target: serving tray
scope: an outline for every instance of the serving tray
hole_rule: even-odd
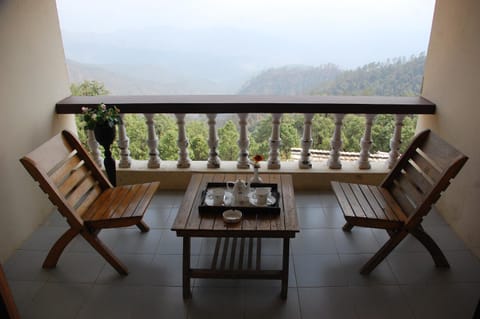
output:
[[[222,214],[225,210],[234,209],[240,210],[244,214],[280,214],[280,207],[279,203],[280,195],[278,191],[278,184],[268,183],[252,183],[249,185],[251,189],[258,187],[271,187],[271,197],[269,201],[274,201],[274,203],[269,205],[261,206],[256,206],[250,202],[245,206],[231,206],[227,200],[225,204],[220,206],[208,205],[206,201],[208,190],[212,188],[223,188],[227,189],[227,183],[207,183],[206,188],[202,192],[201,203],[199,206],[199,213],[215,213]]]

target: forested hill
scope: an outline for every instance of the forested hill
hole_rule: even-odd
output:
[[[398,58],[384,62],[374,62],[353,70],[342,71],[331,64],[319,67],[286,67],[268,70],[260,74],[246,83],[239,92],[239,94],[293,95],[304,94],[329,95],[350,95],[411,96],[420,94],[425,60],[424,53],[408,58]]]
[[[259,95],[297,95],[308,94],[325,82],[334,80],[342,72],[339,68],[332,64],[328,64],[319,67],[305,66],[286,66],[279,68],[273,68],[263,72],[251,79],[243,85],[238,94]]]

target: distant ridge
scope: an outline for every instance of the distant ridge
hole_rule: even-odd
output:
[[[341,70],[333,64],[327,64],[319,67],[307,66],[288,66],[269,69],[262,72],[245,83],[237,93],[251,95],[299,95],[303,94],[328,95],[359,95],[398,96],[413,96],[421,94],[421,89],[425,59],[425,55],[423,53],[406,58],[396,58],[382,62],[373,62],[353,70]]]
[[[334,80],[342,71],[336,66],[332,64],[327,64],[318,67],[299,65],[291,65],[278,68],[272,68],[262,72],[245,83],[239,91],[238,94],[259,95],[299,95],[308,94],[313,90],[317,88],[324,82]]]

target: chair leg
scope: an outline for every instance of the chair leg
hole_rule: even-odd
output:
[[[148,232],[150,229],[148,225],[142,220],[140,222],[135,225],[140,229],[141,232]]]
[[[450,268],[449,264],[445,256],[439,247],[431,237],[425,232],[421,226],[420,226],[415,229],[410,231],[410,233],[424,245],[431,255],[437,267],[441,267]]]
[[[342,228],[343,231],[350,232],[354,226],[355,225],[353,225],[348,222],[346,222],[344,226]]]
[[[80,231],[74,228],[70,228],[57,240],[50,250],[42,265],[43,268],[54,268],[58,261],[60,256],[65,248],[71,241],[74,237],[80,233]]]
[[[124,275],[128,275],[128,271],[126,266],[118,259],[108,247],[104,245],[102,241],[93,233],[86,230],[81,230],[81,234],[93,248],[98,251],[112,267],[116,269],[119,274]]]
[[[379,263],[383,261],[390,252],[405,238],[408,233],[406,230],[401,230],[391,235],[390,239],[386,242],[374,256],[361,268],[360,273],[363,275],[368,275]]]

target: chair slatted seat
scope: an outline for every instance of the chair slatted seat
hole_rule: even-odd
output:
[[[63,131],[20,159],[21,162],[30,174],[39,184],[41,188],[65,218],[70,227],[57,241],[51,249],[43,264],[44,269],[55,267],[61,254],[70,241],[77,235],[84,237],[119,273],[124,275],[128,274],[127,269],[100,240],[97,236],[101,229],[123,227],[135,225],[143,232],[147,232],[149,228],[143,221],[143,217],[150,202],[159,185],[159,182],[113,187],[105,176],[76,137],[68,131]]]
[[[361,269],[361,274],[368,274],[410,233],[421,242],[429,251],[438,267],[449,267],[448,261],[436,243],[424,230],[421,224],[423,218],[431,209],[433,205],[467,161],[467,157],[429,130],[426,130],[417,135],[396,165],[384,180],[380,186],[365,185],[332,181],[331,185],[344,215],[346,222],[342,229],[349,232],[355,226],[385,229],[391,237],[380,249]]]

